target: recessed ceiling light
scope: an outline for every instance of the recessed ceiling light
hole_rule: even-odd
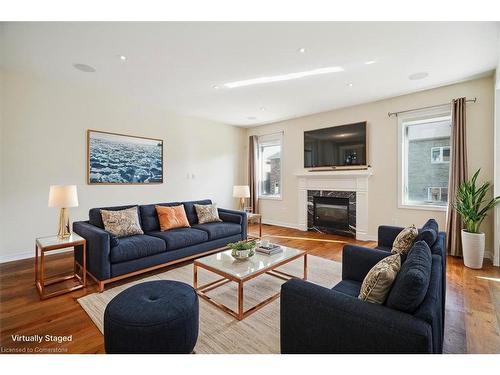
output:
[[[349,87],[353,87],[353,83],[348,83],[347,86]]]
[[[253,116],[250,116],[246,118],[249,120],[254,120],[257,118]]]
[[[303,47],[302,47],[298,49],[298,52],[303,53],[307,52],[305,51],[307,50]]]
[[[370,60],[365,62],[366,65],[370,65],[376,63],[376,61],[374,60]]]
[[[212,88],[216,90],[217,90],[221,87],[217,85],[213,85]]]
[[[119,59],[122,61],[126,61],[127,59],[127,57],[123,55],[119,55]]]
[[[272,76],[254,78],[252,79],[237,81],[226,83],[223,85],[228,88],[234,88],[253,85],[269,83],[290,80],[297,79],[305,77],[318,75],[331,73],[340,72],[344,70],[341,66],[333,66],[332,67],[328,67],[305,71]]]
[[[72,65],[74,68],[79,70],[83,72],[95,72],[96,70],[95,68],[89,65],[78,63],[76,63]]]
[[[411,80],[418,80],[426,78],[429,74],[426,72],[420,72],[412,74],[408,77]]]
[[[265,107],[261,107],[260,109],[261,111],[265,111],[267,109]]]

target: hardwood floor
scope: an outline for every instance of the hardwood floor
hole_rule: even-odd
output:
[[[0,264],[0,345],[4,354],[11,348],[26,348],[34,352],[45,352],[55,347],[60,348],[62,353],[104,353],[103,337],[76,300],[87,293],[97,292],[96,285],[90,280],[87,289],[40,301],[34,286],[33,259],[27,259],[8,263]],[[449,257],[447,271],[448,279],[445,339],[445,353],[500,353],[500,268],[492,266],[488,260],[482,270],[473,270],[463,267],[461,259]],[[376,243],[357,241],[338,236],[306,232],[280,227],[263,225],[263,234],[274,242],[306,250],[309,254],[319,256],[341,262],[342,246],[347,242],[373,247]],[[19,343],[13,341],[12,335],[72,335],[72,341],[67,343]],[[72,258],[70,254],[57,254],[48,258],[48,268],[53,274],[63,273],[71,267]],[[251,226],[251,231],[257,233],[257,226]]]

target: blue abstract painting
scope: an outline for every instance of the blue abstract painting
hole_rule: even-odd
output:
[[[146,184],[163,183],[163,140],[117,134],[92,130],[88,130],[87,138],[88,146],[88,184]]]

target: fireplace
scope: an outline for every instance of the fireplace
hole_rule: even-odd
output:
[[[316,227],[328,227],[334,229],[345,230],[349,229],[349,198],[327,197],[314,196],[313,199],[313,225]]]
[[[352,237],[356,237],[356,192],[350,191],[307,190],[307,214],[308,212],[307,226],[308,230],[324,233],[334,234]]]

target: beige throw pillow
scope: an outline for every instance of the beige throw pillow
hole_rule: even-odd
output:
[[[132,208],[121,210],[116,211],[104,210],[100,210],[105,229],[107,231],[118,237],[122,237],[140,234],[144,233],[140,225],[138,214],[138,208],[133,206]]]
[[[401,267],[401,258],[399,254],[395,254],[387,257],[378,262],[368,273],[364,279],[362,285],[358,298],[372,303],[383,304],[385,301],[390,291],[392,285]]]
[[[219,217],[217,208],[215,204],[202,205],[194,204],[197,213],[198,219],[199,224],[214,222],[220,222],[222,221]]]
[[[398,254],[403,255],[407,253],[411,248],[415,240],[418,235],[418,231],[416,227],[412,225],[413,226],[407,227],[400,232],[397,236],[393,243],[392,251],[391,249],[392,254]]]

